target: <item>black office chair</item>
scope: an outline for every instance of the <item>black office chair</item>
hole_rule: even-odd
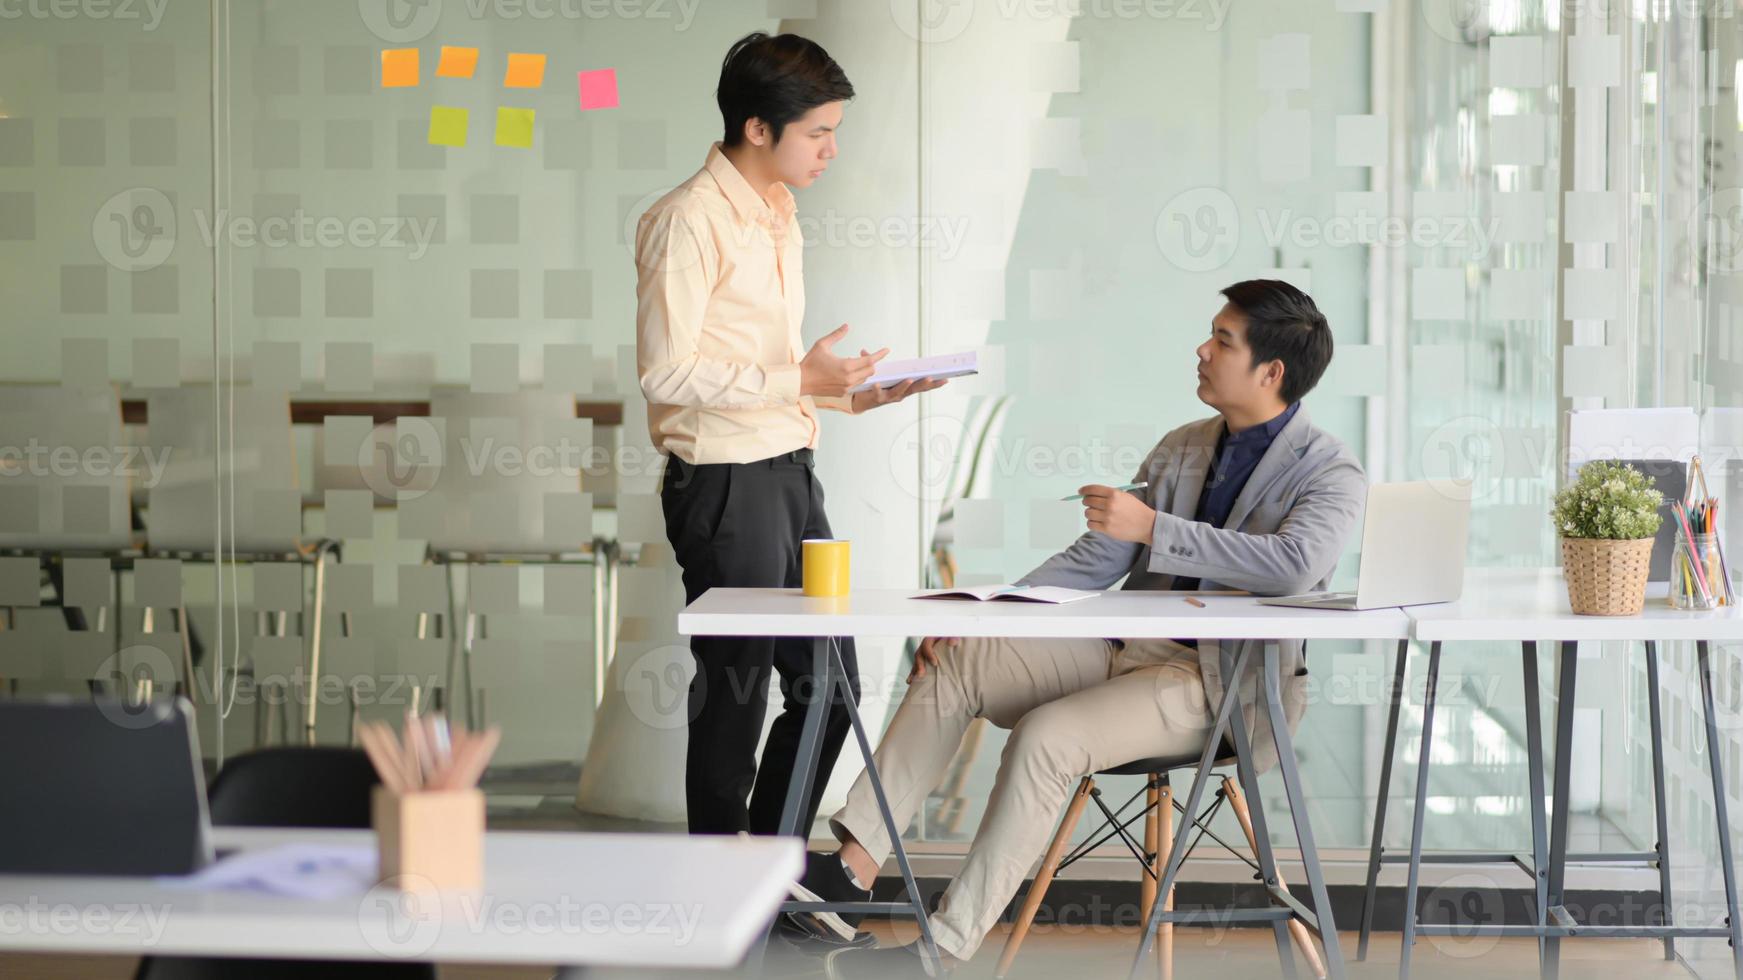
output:
[[[1140,921],[1148,921],[1160,882],[1171,855],[1175,810],[1192,819],[1172,796],[1170,771],[1196,767],[1200,759],[1199,751],[1189,755],[1143,759],[1083,776],[1028,891],[993,975],[998,978],[1006,977],[1048,888],[1056,874],[1117,835],[1138,860],[1143,876],[1140,881]],[[1257,846],[1246,802],[1233,773],[1225,771],[1214,801],[1193,822],[1200,832],[1187,850],[1187,857],[1207,835],[1257,871]],[[1116,810],[1105,804],[1095,783],[1096,776],[1147,775],[1145,785]],[[1243,830],[1255,858],[1249,858],[1209,829],[1209,822],[1224,802],[1228,802]],[[1327,972],[1304,924],[1292,919],[1289,929],[1315,977],[1325,977]],[[1070,838],[1087,804],[1093,801],[1103,814],[1103,825],[1067,855]],[[1157,947],[1165,980],[1172,977],[1172,924],[1161,925]],[[1226,770],[1235,766],[1234,751],[1225,738],[1222,756],[1213,765]],[[1136,840],[1127,828],[1141,816],[1145,819],[1143,842]],[[1126,813],[1141,794],[1146,798],[1144,811],[1127,818]],[[1172,909],[1172,891],[1161,899]]]
[[[261,749],[232,758],[217,775],[209,790],[211,821],[217,826],[324,828],[370,828],[370,792],[381,781],[363,751],[349,748],[294,746]]]
[[[336,747],[284,747],[259,750],[235,757],[220,772],[208,791],[213,825],[318,828],[370,828],[370,795],[379,779],[362,751]],[[251,959],[155,957],[142,959],[134,980],[374,980],[437,980],[435,964],[408,962],[331,962]]]

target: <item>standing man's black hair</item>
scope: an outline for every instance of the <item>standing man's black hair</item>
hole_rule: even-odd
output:
[[[854,89],[839,64],[817,43],[792,33],[773,36],[755,31],[734,43],[724,58],[716,95],[724,124],[724,145],[731,148],[743,143],[745,122],[757,117],[770,127],[774,142],[778,143],[786,125],[820,105],[854,98]]]
[[[1282,360],[1285,369],[1280,396],[1285,405],[1298,401],[1316,386],[1333,356],[1333,337],[1327,321],[1310,296],[1289,283],[1277,280],[1258,279],[1238,282],[1221,290],[1222,295],[1247,318],[1246,337],[1254,368],[1274,360]]]

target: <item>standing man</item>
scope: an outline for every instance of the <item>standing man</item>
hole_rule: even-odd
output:
[[[668,458],[660,490],[667,532],[681,568],[688,602],[714,587],[799,587],[802,539],[832,537],[813,463],[820,407],[856,414],[943,385],[928,379],[848,394],[869,377],[888,349],[843,358],[830,349],[849,332],[846,323],[806,350],[800,340],[805,301],[801,267],[803,246],[791,187],[809,187],[837,156],[836,132],[854,90],[839,65],[816,43],[795,35],[752,33],[734,44],[724,58],[717,94],[725,131],[699,172],[654,204],[639,220],[636,236],[638,371],[654,446]],[[809,638],[691,638],[697,670],[690,687],[686,791],[689,827],[692,833],[776,832],[809,701],[816,693]],[[810,801],[805,801],[799,832],[807,834],[848,727],[846,711],[833,697]],[[760,771],[756,761],[771,667],[780,675],[783,707],[767,739]],[[857,663],[852,640],[842,640],[842,660],[858,697]]]

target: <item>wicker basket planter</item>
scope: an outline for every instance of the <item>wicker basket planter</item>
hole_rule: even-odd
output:
[[[1563,566],[1573,613],[1583,615],[1620,616],[1639,615],[1643,609],[1654,539],[1650,537],[1630,540],[1564,538],[1562,542]]]

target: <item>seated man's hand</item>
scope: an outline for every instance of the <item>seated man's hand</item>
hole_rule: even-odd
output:
[[[939,665],[939,646],[956,647],[960,642],[959,638],[949,637],[929,637],[922,641],[915,654],[914,665],[907,679],[910,684],[926,674],[928,664],[935,667]]]
[[[1088,485],[1080,488],[1088,528],[1108,535],[1122,541],[1143,544],[1151,540],[1157,513],[1134,494],[1103,485]]]

